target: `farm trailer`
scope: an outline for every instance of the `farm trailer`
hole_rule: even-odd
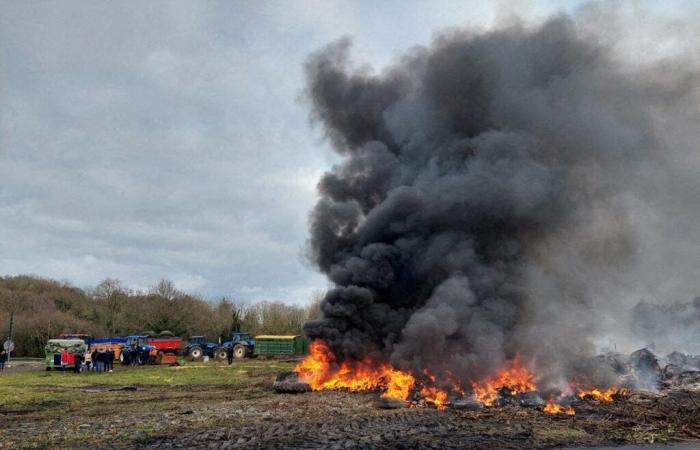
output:
[[[149,351],[150,361],[155,364],[171,364],[176,362],[182,345],[182,339],[175,337],[160,337],[158,338],[147,338],[147,344],[154,348]]]
[[[306,355],[308,352],[308,341],[304,336],[298,335],[259,335],[255,337],[254,355],[259,356],[292,355]]]
[[[93,351],[102,352],[113,351],[116,360],[120,360],[122,348],[126,343],[127,339],[123,337],[106,337],[104,338],[96,338],[91,340],[89,345],[89,349],[92,353]]]

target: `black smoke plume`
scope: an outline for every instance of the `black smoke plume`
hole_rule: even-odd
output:
[[[450,373],[467,381],[490,375],[517,354],[544,380],[553,384],[585,369],[585,358],[592,355],[595,325],[592,315],[595,286],[611,283],[640,257],[628,200],[649,167],[655,167],[659,147],[652,112],[676,101],[679,91],[661,90],[642,68],[630,77],[601,42],[582,36],[572,18],[555,17],[537,26],[509,25],[488,32],[452,31],[438,36],[429,48],[414,48],[381,74],[351,64],[349,39],[339,40],[311,56],[306,66],[313,119],[321,124],[343,162],[324,175],[319,184],[320,199],[312,213],[309,247],[312,259],[334,285],[322,303],[323,318],[305,325],[307,336],[325,340],[340,359],[370,356],[416,372]]]

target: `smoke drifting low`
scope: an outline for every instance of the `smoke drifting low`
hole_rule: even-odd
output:
[[[322,304],[323,318],[305,325],[307,336],[325,340],[340,358],[361,358],[368,355],[418,373],[447,371],[462,379],[477,379],[491,374],[516,355],[533,368],[544,383],[554,384],[585,369],[584,357],[592,355],[597,309],[616,300],[601,295],[603,288],[616,285],[642,257],[633,207],[644,201],[641,188],[663,168],[656,115],[660,109],[678,110],[685,92],[671,75],[665,78],[662,90],[653,69],[638,69],[631,75],[601,42],[582,36],[573,18],[556,17],[534,27],[517,23],[487,32],[453,31],[438,36],[430,47],[413,49],[380,74],[351,65],[349,39],[339,40],[311,56],[307,64],[308,88],[314,119],[321,124],[344,162],[327,173],[319,183],[320,199],[311,216],[311,258],[334,284]]]

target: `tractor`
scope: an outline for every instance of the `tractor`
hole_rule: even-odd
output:
[[[153,346],[148,344],[147,340],[149,336],[141,335],[126,336],[126,342],[122,346],[119,357],[121,364],[128,364],[131,362],[136,361],[140,364],[146,364],[150,361],[148,355],[156,348]]]
[[[253,357],[255,345],[255,340],[252,340],[249,333],[235,332],[231,334],[232,340],[224,342],[224,347],[227,349],[233,345],[233,354],[234,358],[239,359],[247,357]]]
[[[226,348],[218,343],[208,342],[207,341],[205,336],[192,336],[185,347],[184,354],[195,360],[202,358],[205,355],[215,359],[224,360],[227,358]]]

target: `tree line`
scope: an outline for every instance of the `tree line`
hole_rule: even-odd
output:
[[[167,330],[184,338],[196,335],[204,335],[214,341],[228,337],[233,331],[243,331],[253,334],[301,334],[303,323],[319,316],[321,292],[316,293],[308,306],[289,305],[281,302],[269,301],[245,303],[226,298],[211,301],[198,295],[182,292],[169,280],[161,280],[147,292],[132,291],[117,279],[106,279],[92,289],[81,289],[64,282],[32,276],[0,277],[0,343],[7,337],[10,313],[15,312],[14,342],[16,356],[43,356],[43,348],[47,340],[63,333],[85,333],[96,337],[107,336],[123,336],[142,333],[159,333]]]

